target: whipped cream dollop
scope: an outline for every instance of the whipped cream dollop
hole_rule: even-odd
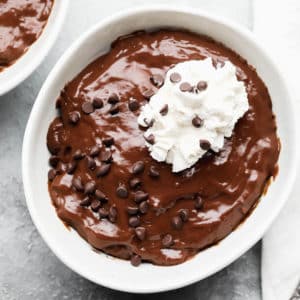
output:
[[[145,133],[145,141],[152,157],[157,161],[172,164],[172,172],[179,172],[192,166],[210,149],[217,153],[224,147],[224,138],[231,136],[236,123],[245,113],[249,108],[246,87],[242,81],[237,80],[236,73],[236,68],[229,60],[221,67],[215,68],[211,58],[203,60],[192,60],[180,63],[167,72],[164,83],[150,99],[149,103],[142,107],[138,120],[139,126],[148,127]]]

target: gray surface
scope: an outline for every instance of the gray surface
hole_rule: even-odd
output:
[[[60,37],[51,53],[44,62],[33,75],[17,88],[6,95],[0,98],[0,222],[0,299],[102,299],[150,299],[152,295],[140,296],[113,291],[96,285],[82,278],[63,265],[51,252],[40,237],[33,225],[25,204],[21,176],[21,149],[24,130],[30,111],[39,90],[48,73],[59,57],[75,38],[91,25],[112,12],[131,5],[142,4],[143,0],[109,0],[109,5],[103,6],[103,0],[71,0],[70,12]],[[260,252],[262,247],[258,244],[230,266],[217,274],[194,285],[175,291],[159,294],[160,299],[223,299],[260,299]],[[193,5],[223,15],[239,22],[251,28],[251,5],[250,0],[195,0],[193,1],[178,1],[178,3]],[[175,0],[161,2],[175,4]],[[85,10],[84,17],[80,14]]]

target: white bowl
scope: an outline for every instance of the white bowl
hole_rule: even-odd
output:
[[[121,12],[100,22],[75,42],[57,63],[44,84],[35,103],[26,129],[23,147],[23,180],[28,209],[38,230],[53,252],[68,266],[77,273],[94,282],[114,289],[131,292],[143,293],[165,291],[181,287],[200,280],[222,269],[240,256],[260,239],[278,214],[288,197],[296,175],[297,145],[295,110],[284,81],[275,65],[249,32],[231,23],[202,12],[184,9],[173,9],[163,6],[153,6]],[[171,27],[183,28],[208,35],[230,47],[247,59],[249,63],[256,67],[259,74],[269,88],[277,118],[278,130],[282,145],[279,163],[279,174],[276,179],[249,218],[220,243],[203,251],[183,264],[167,267],[144,264],[137,268],[132,267],[129,262],[117,259],[95,251],[73,230],[68,230],[57,216],[48,193],[47,184],[48,159],[49,155],[46,145],[46,135],[49,125],[55,114],[55,101],[64,85],[82,70],[90,62],[102,53],[108,51],[110,43],[121,35],[141,29]]]
[[[12,89],[18,85],[23,81],[36,69],[46,56],[52,47],[59,33],[63,24],[67,11],[69,0],[55,0],[52,10],[47,23],[41,35],[29,48],[14,64],[8,67],[1,72],[0,73],[0,96],[4,94]]]

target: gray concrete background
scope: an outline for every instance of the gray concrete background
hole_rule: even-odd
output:
[[[40,88],[54,64],[60,56],[75,39],[85,30],[102,18],[126,7],[146,3],[142,0],[71,0],[69,14],[64,27],[56,44],[42,65],[37,69],[35,73],[18,87],[4,96],[0,97],[0,237],[0,300],[23,299],[105,299],[109,300],[150,299],[153,295],[137,295],[118,292],[96,285],[82,278],[63,265],[51,252],[39,235],[33,225],[26,207],[21,178],[21,149],[24,130],[32,106]],[[224,270],[209,278],[185,288],[165,293],[154,295],[161,299],[174,299],[237,300],[260,299],[260,256],[261,246],[258,244]],[[181,1],[151,1],[175,5],[177,3],[198,7],[234,20],[251,29],[252,25],[252,13],[251,0],[191,0]]]

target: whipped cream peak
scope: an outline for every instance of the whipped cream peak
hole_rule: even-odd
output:
[[[137,123],[144,127],[148,127],[145,133],[145,141],[152,157],[157,161],[172,164],[172,172],[179,172],[192,166],[210,149],[217,153],[224,147],[224,138],[231,136],[236,123],[245,113],[249,108],[246,88],[243,82],[236,79],[236,68],[230,61],[226,61],[223,67],[215,68],[210,57],[203,60],[192,60],[180,63],[168,71],[164,83],[155,95],[151,97],[149,102],[142,107]]]

